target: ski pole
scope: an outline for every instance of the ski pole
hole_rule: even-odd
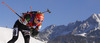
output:
[[[2,2],[3,3],[10,9],[18,16],[22,19],[24,19],[19,15],[14,11],[14,10],[9,7],[6,3]],[[32,28],[32,26],[28,24],[31,28]],[[31,29],[30,29],[31,31],[33,30]]]
[[[11,8],[5,3],[2,1],[2,3],[3,3],[11,10],[18,16],[21,18],[23,18],[19,15]]]

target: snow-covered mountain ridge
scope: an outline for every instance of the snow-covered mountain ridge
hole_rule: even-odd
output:
[[[65,25],[60,25],[61,26],[51,25],[45,28],[46,29],[39,34],[39,36],[41,40],[50,41],[48,43],[52,42],[53,43],[52,41],[54,41],[55,38],[57,42],[57,40],[60,41],[60,40],[63,40],[63,37],[62,36],[64,36],[64,37],[69,37],[70,38],[70,36],[73,36],[74,37],[74,36],[77,36],[78,37],[78,36],[82,36],[82,37],[89,37],[90,40],[90,37],[94,38],[93,37],[96,37],[97,38],[97,37],[100,37],[99,35],[100,35],[100,14],[94,14],[87,19],[83,21],[76,21],[76,22],[70,23],[66,26]],[[61,38],[57,39],[58,37],[61,37]],[[87,38],[84,38],[84,39],[87,39]],[[73,35],[75,35],[73,36]],[[53,40],[51,41],[51,40]],[[87,40],[86,40],[88,42]],[[52,27],[52,28],[51,27]],[[68,40],[68,39],[67,39]],[[70,40],[70,39],[69,40]],[[95,42],[95,41],[94,42]]]

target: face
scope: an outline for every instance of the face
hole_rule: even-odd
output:
[[[36,19],[35,17],[34,22],[37,24],[41,23],[41,22],[37,20],[37,17]]]

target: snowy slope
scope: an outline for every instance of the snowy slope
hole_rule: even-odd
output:
[[[12,37],[12,32],[13,30],[8,28],[0,27],[0,43],[7,43],[7,41],[9,41]],[[17,41],[15,42],[18,43],[24,43],[24,40],[21,33],[19,33],[19,37]],[[31,43],[45,43],[43,42],[42,42],[31,37],[30,42]]]

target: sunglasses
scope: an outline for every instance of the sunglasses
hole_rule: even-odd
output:
[[[37,20],[37,21],[42,22],[44,22],[38,19]]]

